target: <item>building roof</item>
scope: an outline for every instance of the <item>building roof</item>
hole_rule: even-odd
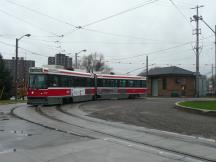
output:
[[[148,72],[148,76],[152,76],[165,75],[189,75],[194,76],[194,72],[187,70],[184,69],[179,67],[173,66],[169,67],[163,67],[161,68],[159,67],[151,69]],[[138,75],[145,76],[146,76],[146,72],[143,72]]]

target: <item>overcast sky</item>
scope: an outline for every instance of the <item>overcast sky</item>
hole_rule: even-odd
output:
[[[150,67],[160,66],[161,67],[174,65],[182,67],[189,70],[195,71],[195,54],[192,48],[195,44],[190,42],[195,40],[195,36],[191,35],[195,24],[194,22],[190,23],[190,18],[195,14],[195,10],[189,9],[198,5],[205,5],[199,11],[205,21],[213,28],[216,23],[216,0],[172,0],[172,4],[170,0],[71,0],[0,0],[0,18],[1,22],[0,31],[0,51],[5,59],[15,56],[15,39],[29,32],[32,36],[28,38],[26,37],[19,41],[19,56],[36,61],[36,66],[41,66],[47,63],[47,56],[54,56],[58,51],[73,56],[75,53],[86,48],[86,53],[79,54],[81,56],[96,52],[103,54],[108,65],[114,68],[114,72],[123,74],[132,71],[131,74],[136,74],[142,71],[142,69],[135,71],[134,70],[145,66],[146,55],[148,54]],[[202,33],[200,40],[202,49],[200,56],[200,70],[202,74],[210,74],[211,66],[214,62],[214,39],[213,32],[208,29],[201,21],[200,23]],[[96,21],[113,15],[114,16],[102,21]],[[84,29],[76,29],[75,26],[82,26]],[[127,9],[131,9],[124,13]],[[64,35],[64,37],[59,36]]]

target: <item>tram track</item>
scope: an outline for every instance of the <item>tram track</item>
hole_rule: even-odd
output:
[[[45,107],[38,107],[34,109],[36,110],[35,111],[41,115],[50,119],[53,120],[57,121],[61,123],[69,125],[75,128],[81,129],[83,133],[84,133],[88,134],[88,138],[92,138],[92,139],[96,138],[105,137],[105,138],[110,137],[112,138],[121,140],[126,141],[130,143],[141,145],[167,152],[173,154],[177,155],[182,156],[186,159],[187,158],[192,159],[197,161],[216,162],[216,160],[212,159],[209,159],[205,157],[201,156],[194,155],[189,153],[183,152],[168,148],[155,145],[145,142],[138,141],[134,139],[121,136],[103,131],[85,127],[78,124],[73,123],[73,122],[67,119],[72,118],[74,118],[78,120],[86,120],[86,122],[90,122],[92,123],[96,121],[90,121],[84,118],[82,118],[76,115],[66,112],[60,107],[54,107],[53,111],[57,113],[62,115],[60,119],[57,115],[50,114],[47,110],[49,108]],[[84,136],[84,134],[80,134],[83,136]]]
[[[158,135],[162,136],[166,138],[171,138],[176,140],[180,140],[186,142],[193,143],[195,142],[209,147],[216,148],[216,142],[210,142],[205,139],[203,139],[200,137],[191,136],[185,135],[181,135],[177,133],[175,133],[164,131],[159,131],[155,129],[150,129],[146,130],[140,129],[128,128],[127,126],[127,129],[129,129],[133,131],[137,131],[142,133],[146,133],[152,135]],[[99,120],[93,118],[80,115],[78,115],[74,113],[69,112],[65,110],[60,106],[57,106],[56,109],[61,112],[70,116],[74,117],[91,122],[93,122],[110,126],[118,128],[125,129],[125,126],[122,126],[106,122],[102,121],[101,119]],[[85,105],[85,103],[83,104],[79,104],[77,108],[78,109],[83,105]],[[182,137],[187,137],[190,139],[185,139]],[[199,139],[202,139],[202,141],[199,141]]]

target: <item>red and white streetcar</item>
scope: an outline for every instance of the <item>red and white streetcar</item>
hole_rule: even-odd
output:
[[[29,83],[27,99],[27,103],[33,105],[51,105],[82,101],[93,100],[100,98],[133,98],[141,96],[145,96],[147,94],[146,81],[145,77],[133,76],[124,76],[112,75],[98,74],[79,72],[61,69],[51,68],[30,68]]]

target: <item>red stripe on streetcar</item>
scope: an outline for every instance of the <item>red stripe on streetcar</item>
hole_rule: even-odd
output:
[[[31,97],[47,97],[52,96],[50,97],[59,96],[72,96],[72,92],[73,93],[71,88],[62,89],[58,88],[59,89],[55,88],[57,89],[52,88],[54,89],[29,89],[28,92],[28,96]],[[85,88],[85,95],[94,95],[96,91],[95,88]]]

